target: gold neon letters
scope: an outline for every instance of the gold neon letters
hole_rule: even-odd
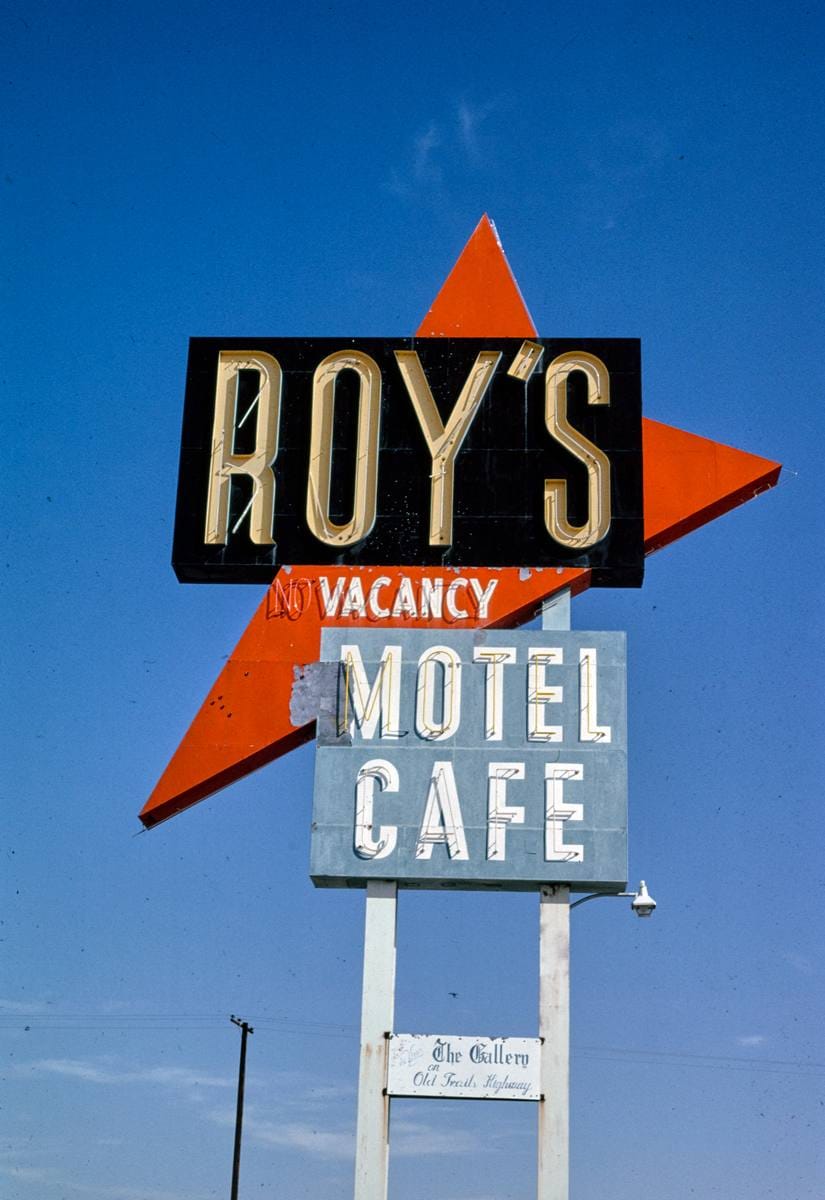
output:
[[[395,351],[395,356],[432,459],[429,545],[450,545],[452,541],[455,458],[488,388],[501,356],[500,352],[484,351],[479,353],[445,426],[442,421],[417,352],[413,351]]]
[[[586,437],[571,426],[567,418],[567,384],[571,371],[582,371],[587,377],[588,394],[587,403],[593,405],[608,405],[610,401],[608,369],[600,359],[585,352],[577,351],[558,356],[548,367],[545,376],[545,417],[547,428],[551,435],[586,467],[588,480],[588,517],[582,526],[571,525],[567,513],[567,481],[558,479],[545,480],[545,524],[550,536],[562,545],[578,549],[586,549],[602,539],[609,530],[611,518],[610,463],[606,455]]]
[[[231,476],[247,474],[253,481],[252,499],[233,530],[234,534],[248,512],[250,517],[249,536],[253,544],[272,545],[272,534],[275,481],[272,464],[277,454],[282,382],[282,370],[276,359],[262,352],[221,351],[219,355],[204,540],[206,544],[225,544],[229,538],[228,519]],[[256,429],[255,450],[250,454],[233,454],[233,430],[240,428],[251,414],[256,408]],[[258,392],[243,414],[236,411],[241,370],[258,370],[260,383]]]
[[[316,368],[312,379],[309,458],[305,503],[306,523],[313,536],[326,546],[341,548],[360,542],[369,536],[377,517],[382,378],[378,363],[367,353],[349,347],[328,355]],[[248,517],[249,541],[262,546],[274,544],[275,461],[278,450],[284,373],[278,361],[267,353],[255,351],[220,351],[218,361],[204,536],[206,545],[225,545]],[[545,422],[548,433],[587,473],[587,517],[580,526],[569,518],[568,480],[561,478],[544,479],[543,509],[546,532],[559,545],[576,550],[588,549],[607,535],[611,521],[611,463],[606,454],[567,420],[568,382],[572,371],[586,376],[588,405],[610,405],[610,379],[604,362],[583,350],[557,356],[545,371]],[[503,354],[494,350],[479,351],[445,423],[442,419],[418,352],[396,349],[393,354],[431,460],[428,545],[435,547],[452,545],[456,464],[459,452],[489,388]],[[336,384],[341,371],[353,371],[358,379],[357,439],[353,463],[353,505],[351,519],[337,525],[330,514]],[[541,363],[542,345],[525,341],[507,373],[525,383]],[[229,521],[231,483],[234,476],[248,476],[252,483],[251,499],[230,530]],[[258,391],[242,412],[238,411],[239,385],[242,371],[258,372]],[[255,444],[251,454],[234,452],[236,433],[255,413]],[[456,620],[468,616],[458,592],[466,586],[459,578],[446,592],[446,608]]]
[[[317,367],[313,380],[311,442],[306,511],[307,524],[316,538],[327,545],[347,546],[363,539],[371,530],[376,518],[378,442],[381,395],[381,374],[377,363],[364,352],[343,350],[328,356]],[[351,520],[341,526],[333,523],[329,515],[332,439],[336,382],[338,374],[347,369],[355,371],[359,378],[359,410],[355,468],[354,510]]]

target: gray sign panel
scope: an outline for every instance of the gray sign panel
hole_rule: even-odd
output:
[[[320,693],[310,875],[321,886],[359,885],[370,879],[393,879],[406,886],[528,889],[552,882],[566,883],[576,890],[619,890],[627,879],[627,808],[625,635],[617,632],[476,630],[460,631],[325,629],[316,684]]]

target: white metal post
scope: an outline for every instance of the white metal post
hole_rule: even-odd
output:
[[[389,1098],[385,1093],[388,1044],[387,1035],[393,1030],[396,951],[397,884],[389,881],[367,881],[366,900],[359,1085],[357,1117],[354,1200],[386,1200],[388,1180],[389,1150]]]
[[[538,1200],[568,1200],[569,1148],[569,887],[557,885],[542,888],[540,904],[540,968],[539,1035],[542,1039],[540,1069],[542,1099],[539,1103],[538,1157]]]
[[[540,895],[540,938],[539,1035],[542,1039],[540,1066],[541,1091],[543,1098],[539,1103],[537,1200],[569,1200],[569,921],[570,917],[569,888],[563,885],[542,887]],[[566,590],[544,602],[542,613],[542,628],[570,630],[570,592]]]

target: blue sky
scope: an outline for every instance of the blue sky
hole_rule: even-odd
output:
[[[574,602],[574,627],[628,630],[632,878],[646,877],[660,906],[652,922],[634,921],[621,901],[594,902],[573,914],[572,1199],[815,1197],[822,1170],[822,569],[821,565],[823,22],[814,5],[745,3],[409,6],[26,3],[2,6],[3,384],[6,395],[5,552],[4,977],[0,1013],[5,1059],[0,1193],[12,1200],[199,1200],[228,1193],[238,1040],[229,1012],[252,1019],[242,1195],[294,1199],[351,1195],[363,895],[313,889],[307,874],[313,749],[306,747],[150,833],[138,835],[137,813],[259,600],[259,587],[179,586],[169,565],[187,338],[191,335],[409,335],[483,212],[490,212],[542,336],[641,336],[647,415],[785,463],[778,488],[650,559],[641,591],[591,591]],[[537,903],[534,896],[403,895],[400,910],[397,1029],[534,1034],[536,1025]],[[534,1193],[535,1110],[529,1105],[405,1102],[394,1106],[390,1196],[464,1200],[523,1198]]]

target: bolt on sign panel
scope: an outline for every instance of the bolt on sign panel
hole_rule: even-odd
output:
[[[640,342],[635,339],[406,338],[384,339],[194,339],[190,342],[173,559],[181,581],[270,582],[282,564],[565,567],[593,569],[592,584],[638,587],[643,570]]]
[[[569,884],[575,891],[624,888],[627,876],[626,635],[618,632],[546,631],[454,631],[329,629],[323,632],[320,666],[303,681],[315,699],[318,723],[310,873],[317,886],[361,886],[369,879],[391,879],[405,886],[530,889],[552,882]]]

